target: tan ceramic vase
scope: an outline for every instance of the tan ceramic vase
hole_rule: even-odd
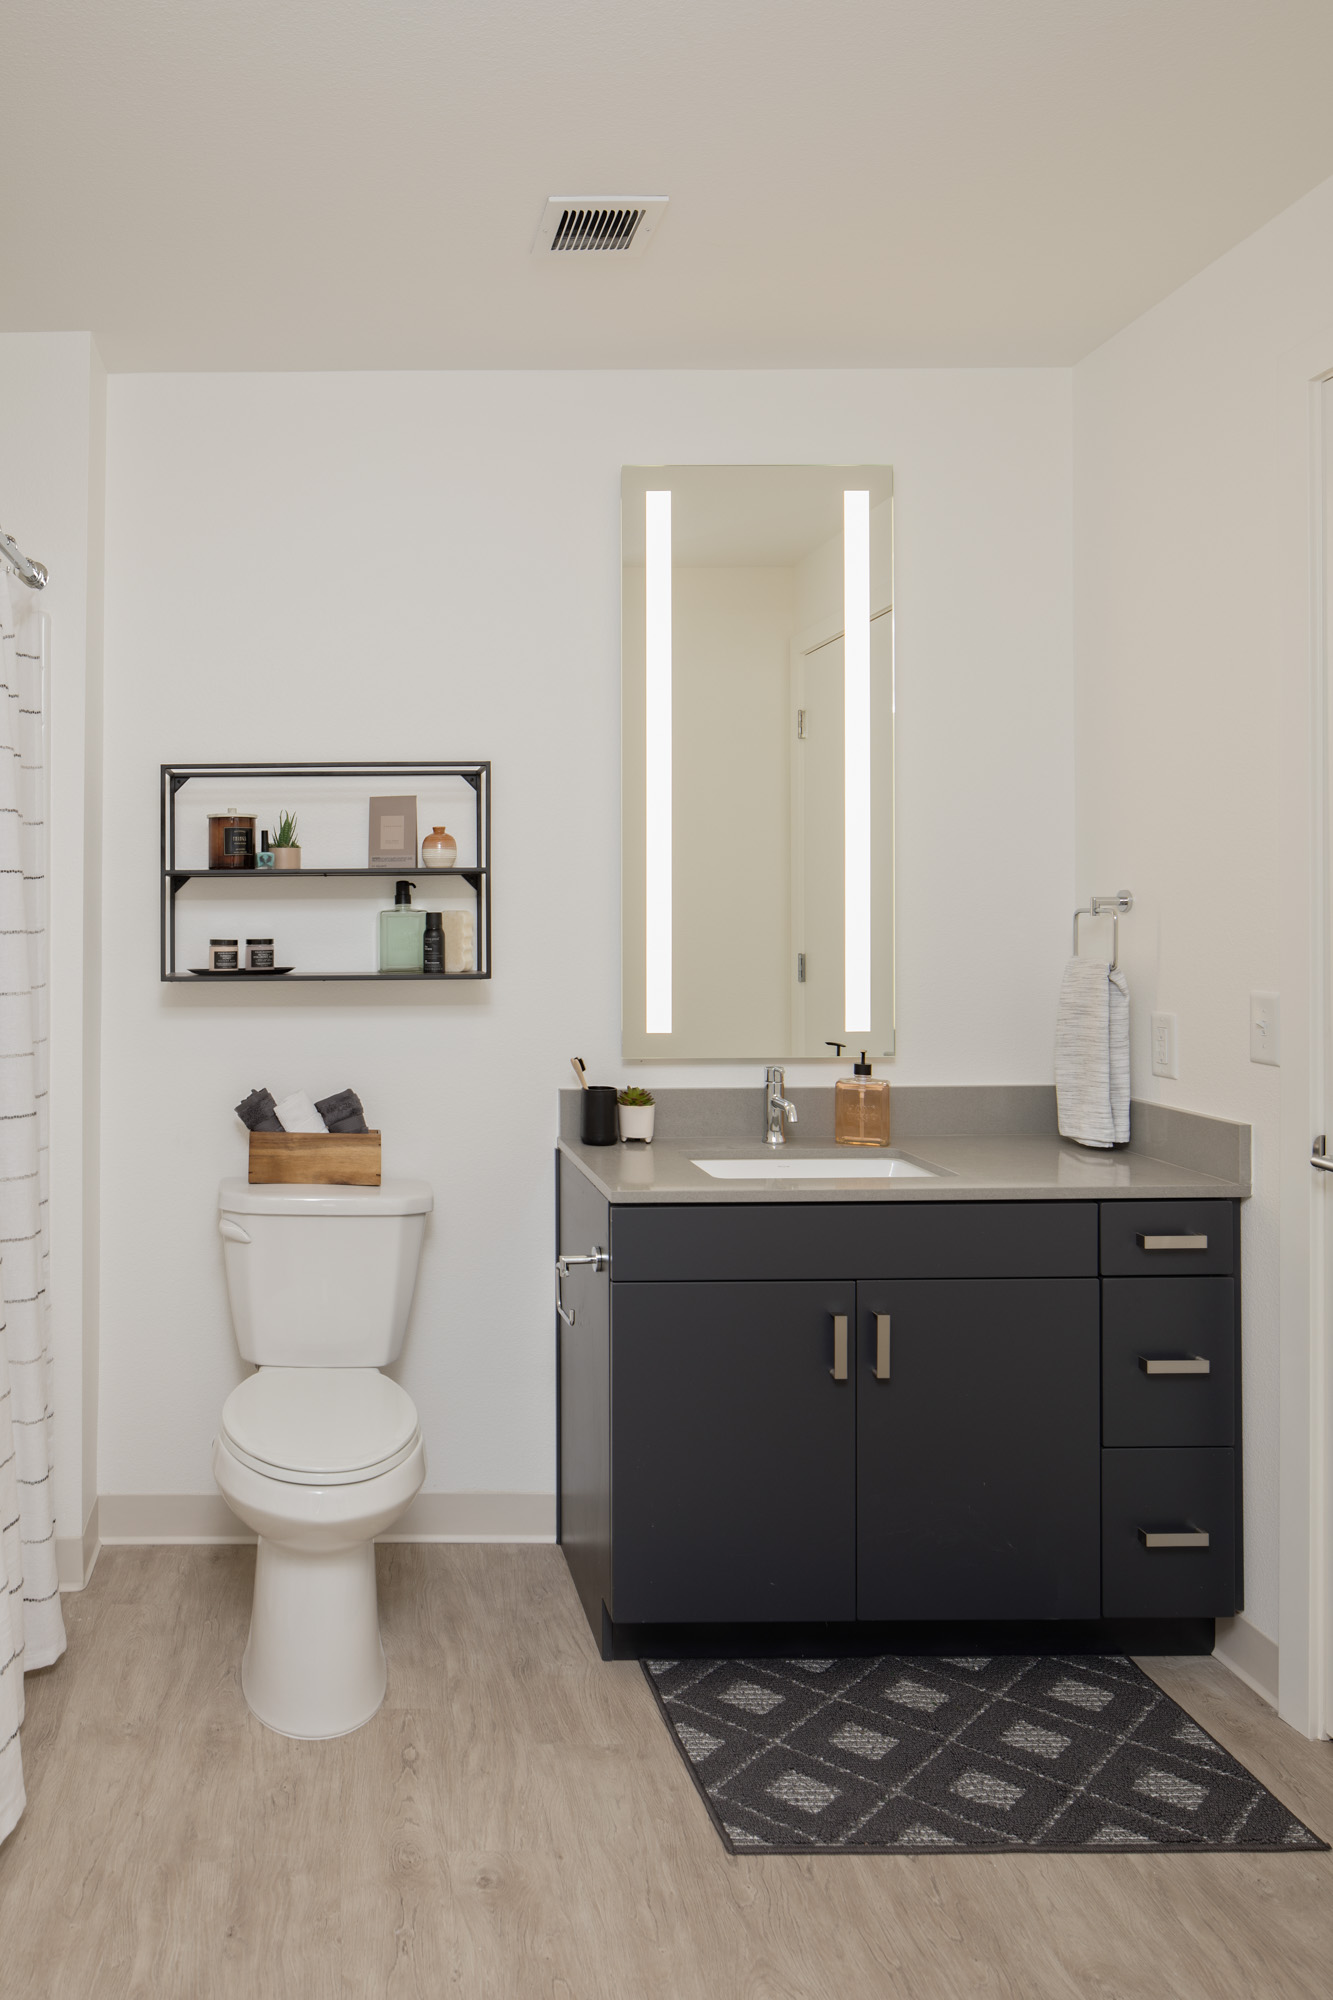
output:
[[[271,851],[274,857],[274,868],[279,871],[290,870],[299,870],[301,866],[301,849],[298,845],[272,847]]]
[[[421,845],[422,862],[424,867],[438,869],[452,868],[456,862],[457,842],[443,826],[435,826],[431,833],[423,838]]]

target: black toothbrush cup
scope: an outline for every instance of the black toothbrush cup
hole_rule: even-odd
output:
[[[581,1141],[587,1145],[612,1145],[618,1142],[617,1102],[618,1092],[613,1086],[590,1086],[585,1088],[581,1096]]]

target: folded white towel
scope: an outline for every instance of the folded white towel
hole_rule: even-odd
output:
[[[1056,1024],[1055,1069],[1059,1133],[1088,1146],[1106,1147],[1129,1140],[1129,991],[1123,971],[1111,971],[1107,963],[1074,958],[1067,963],[1062,981]]]
[[[310,1133],[325,1133],[329,1129],[306,1092],[296,1090],[275,1106],[275,1113],[285,1132]]]

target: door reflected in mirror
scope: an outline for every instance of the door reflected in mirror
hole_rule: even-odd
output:
[[[835,1057],[834,1044],[880,1057],[894,1053],[894,701],[892,469],[881,466],[665,466],[622,469],[622,1041],[627,1058],[679,1059]]]

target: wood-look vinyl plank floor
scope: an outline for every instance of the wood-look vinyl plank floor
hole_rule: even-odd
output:
[[[728,1857],[719,1844],[637,1666],[598,1659],[558,1550],[532,1547],[386,1545],[378,1551],[382,1621],[391,1670],[386,1707],[356,1735],[323,1744],[291,1742],[263,1729],[245,1709],[238,1678],[254,1567],[250,1548],[107,1549],[86,1592],[66,1599],[70,1651],[55,1668],[29,1678],[24,1754],[30,1808],[0,1856],[0,2000],[379,2000],[603,2000],[1189,2000],[1325,2000],[1333,1990],[1333,1856]],[[1307,1744],[1214,1660],[1146,1662],[1161,1684],[1325,1838],[1333,1831],[1333,1743]]]

